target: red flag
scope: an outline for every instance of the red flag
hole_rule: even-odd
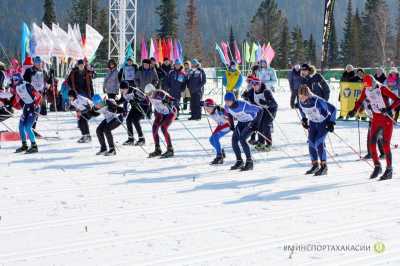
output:
[[[238,47],[236,40],[234,43],[235,55],[235,59],[238,64],[241,64],[242,62],[240,51]]]

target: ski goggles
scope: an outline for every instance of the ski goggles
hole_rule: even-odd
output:
[[[252,85],[260,85],[261,83],[261,81],[251,80],[250,83]]]

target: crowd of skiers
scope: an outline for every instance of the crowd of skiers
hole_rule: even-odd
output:
[[[253,169],[253,160],[249,144],[253,145],[257,151],[271,151],[273,124],[279,107],[274,97],[274,92],[277,88],[277,74],[266,61],[261,61],[253,67],[246,80],[248,87],[242,91],[243,77],[235,62],[230,63],[224,74],[223,83],[226,88],[224,99],[225,105],[220,107],[211,97],[203,101],[204,87],[206,83],[206,76],[199,61],[194,59],[183,64],[179,59],[172,63],[167,57],[161,66],[153,58],[143,60],[141,66],[137,66],[131,58],[127,58],[125,64],[121,67],[113,60],[109,60],[107,73],[103,85],[104,98],[94,92],[93,87],[94,70],[83,60],[78,60],[76,66],[70,73],[64,84],[67,88],[68,100],[64,102],[76,111],[78,126],[82,135],[78,142],[83,143],[91,141],[89,122],[91,118],[102,114],[104,118],[97,127],[96,133],[100,146],[99,155],[111,156],[116,154],[112,131],[122,125],[126,129],[128,137],[124,144],[142,147],[146,142],[141,125],[141,120],[154,118],[152,125],[152,134],[155,147],[153,152],[149,153],[150,158],[155,157],[168,158],[174,156],[173,141],[168,129],[173,122],[178,119],[182,98],[184,107],[190,97],[191,120],[200,120],[204,109],[208,119],[214,120],[217,126],[212,132],[209,140],[217,156],[212,160],[211,165],[222,164],[226,155],[219,140],[232,131],[232,148],[237,161],[230,169],[246,171]],[[326,175],[328,171],[325,139],[329,132],[334,132],[336,117],[336,108],[329,103],[330,89],[322,75],[318,74],[313,66],[304,64],[294,66],[288,77],[291,91],[290,105],[297,113],[302,126],[307,130],[311,167],[305,174]],[[362,106],[371,117],[370,130],[368,136],[368,149],[375,165],[371,178],[376,178],[382,171],[376,148],[377,143],[381,143],[381,149],[387,164],[386,171],[379,179],[384,180],[392,178],[392,158],[390,150],[390,141],[393,129],[392,113],[400,110],[400,100],[396,94],[391,91],[394,81],[388,78],[383,79],[384,73],[378,71],[375,78],[359,69],[356,74],[349,65],[342,77],[348,81],[363,82],[363,89],[361,95],[349,116],[354,116]],[[39,116],[45,111],[46,107],[43,103],[44,92],[53,86],[55,82],[53,75],[46,72],[39,57],[33,59],[33,66],[25,69],[23,75],[17,71],[11,74],[9,90],[5,90],[3,85],[0,94],[2,119],[14,116],[11,106],[22,108],[19,127],[22,145],[16,152],[34,153],[38,151],[35,136],[35,125]],[[5,81],[5,68],[0,64],[0,81]],[[30,138],[31,148],[27,146],[26,135]],[[161,141],[167,149],[163,154],[161,147]],[[159,136],[160,129],[164,137],[162,141]],[[133,127],[138,135],[136,140]],[[397,73],[393,68],[392,74]]]

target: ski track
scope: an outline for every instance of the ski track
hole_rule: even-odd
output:
[[[294,111],[288,109],[288,93],[276,92],[276,97],[280,106],[273,134],[275,149],[267,154],[255,154],[255,171],[244,174],[227,170],[234,159],[230,146],[230,135],[223,139],[228,157],[224,166],[212,167],[207,164],[211,159],[191,137],[180,121],[171,125],[171,133],[176,152],[176,158],[166,160],[150,159],[138,148],[120,146],[127,136],[122,126],[114,132],[119,154],[111,159],[92,155],[97,151],[97,138],[90,144],[79,145],[75,142],[79,135],[75,119],[70,113],[59,113],[61,141],[39,140],[39,154],[31,156],[12,154],[18,143],[2,143],[0,169],[0,265],[8,266],[33,265],[172,265],[208,266],[221,265],[400,265],[400,221],[398,196],[400,192],[398,177],[387,183],[367,180],[371,169],[364,161],[356,161],[357,157],[332,134],[333,152],[327,139],[327,147],[341,166],[330,160],[328,177],[303,176],[309,164],[305,136]],[[385,253],[340,253],[296,252],[291,255],[282,249],[283,245],[300,243],[371,244],[382,240],[386,247]],[[198,122],[181,120],[211,153],[208,141],[210,132],[207,119]],[[339,122],[335,131],[358,150],[357,124],[353,122]],[[51,113],[48,119],[40,118],[39,129],[45,136],[55,136],[55,115]],[[152,151],[151,127],[144,121],[144,131],[147,138],[146,151]],[[364,153],[367,124],[361,123],[362,149]],[[399,149],[393,151],[394,171],[398,171]],[[92,133],[101,119],[97,118],[89,123]],[[15,128],[18,122],[15,118],[6,123]],[[399,134],[395,129],[392,143],[397,143]],[[299,165],[285,153],[297,159]],[[335,90],[331,99],[337,99]]]

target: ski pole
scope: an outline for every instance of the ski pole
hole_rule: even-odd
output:
[[[281,126],[280,125],[276,120],[274,120],[276,125],[278,126],[278,128],[281,132],[281,133],[284,137],[288,143],[289,145],[291,142],[288,137],[285,133]],[[267,111],[267,112],[270,116],[272,119],[273,117],[272,113],[267,109],[269,108],[262,108]]]
[[[300,166],[302,166],[302,165],[296,158],[292,156],[287,152],[283,149],[281,148],[277,148],[281,151],[294,161]],[[265,135],[258,131],[255,131],[266,140],[267,140],[267,141],[272,143],[272,141],[267,137]]]
[[[184,121],[178,120],[176,121],[179,121],[182,125],[189,133],[193,138],[200,146],[207,155],[210,156],[210,154],[201,143],[194,135],[189,129],[183,122]]]
[[[359,149],[359,155],[361,158],[361,144],[360,129],[360,123],[359,118],[357,118],[358,130],[358,135]]]
[[[357,151],[349,144],[341,137],[335,132],[332,133],[343,143],[349,148],[352,149],[350,150],[360,158],[358,159],[362,159],[361,155],[360,157]],[[370,164],[371,163],[366,160],[365,161],[366,163],[373,168],[374,168],[374,166]]]

